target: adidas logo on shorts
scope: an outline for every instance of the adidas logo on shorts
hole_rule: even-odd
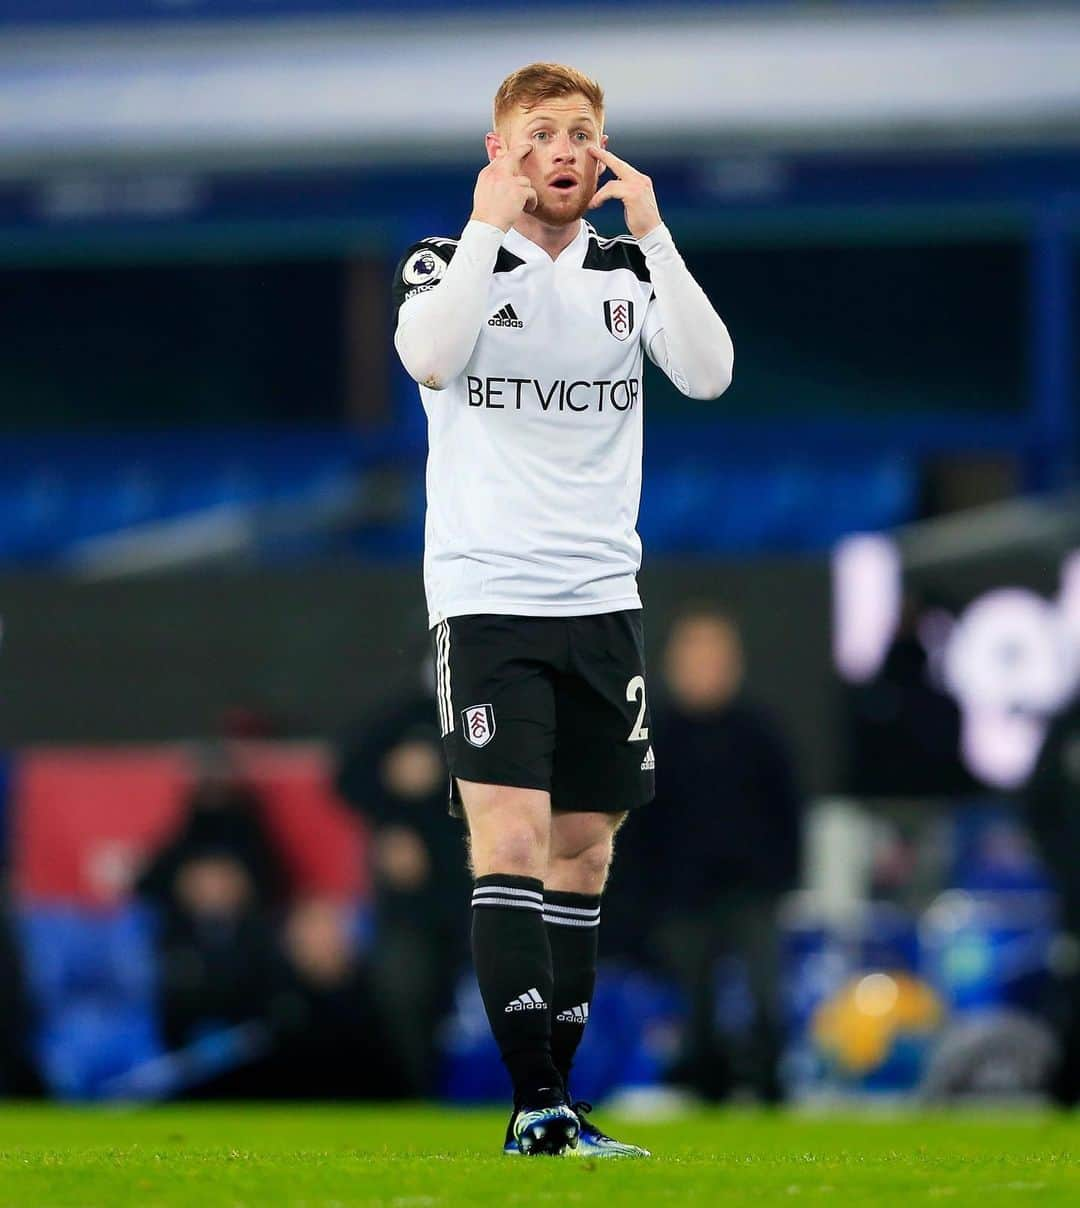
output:
[[[655,762],[653,749],[650,745],[640,766],[640,770],[645,771],[652,771],[655,767]]]
[[[523,322],[519,320],[513,308],[510,304],[506,304],[488,320],[488,325],[495,327],[507,327],[520,329],[524,326]]]
[[[539,994],[538,990],[534,987],[525,993],[511,1000],[504,1009],[505,1013],[527,1010],[545,1009],[547,1005]]]
[[[579,1005],[562,1012],[556,1016],[556,1021],[561,1022],[581,1024],[583,1026],[587,1023],[589,1015],[589,1007],[588,1003],[581,1003]]]

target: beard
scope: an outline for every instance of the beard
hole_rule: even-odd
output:
[[[580,191],[574,190],[578,198],[573,201],[568,198],[560,203],[550,204],[545,201],[545,191],[538,189],[538,205],[529,214],[546,226],[557,227],[567,226],[580,220],[588,211],[589,204],[596,190],[595,184],[591,188],[587,183],[580,187]]]

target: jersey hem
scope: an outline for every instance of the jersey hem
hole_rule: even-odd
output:
[[[642,608],[640,597],[636,592],[631,595],[624,595],[610,599],[584,602],[556,602],[548,604],[534,601],[510,601],[485,598],[462,601],[439,610],[429,609],[429,626],[434,626],[449,618],[473,615],[498,615],[540,617],[546,616],[561,617],[574,617],[600,614]]]

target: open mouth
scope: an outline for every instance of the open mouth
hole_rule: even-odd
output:
[[[565,192],[574,188],[578,184],[577,179],[569,175],[565,175],[557,177],[549,183],[551,187],[557,190]]]

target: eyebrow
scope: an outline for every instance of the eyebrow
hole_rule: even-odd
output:
[[[595,118],[590,114],[583,114],[572,115],[572,119],[575,124],[583,125],[588,124],[595,128],[597,124]],[[541,113],[529,119],[526,125],[530,126],[537,122],[552,122],[558,120],[554,115]]]

